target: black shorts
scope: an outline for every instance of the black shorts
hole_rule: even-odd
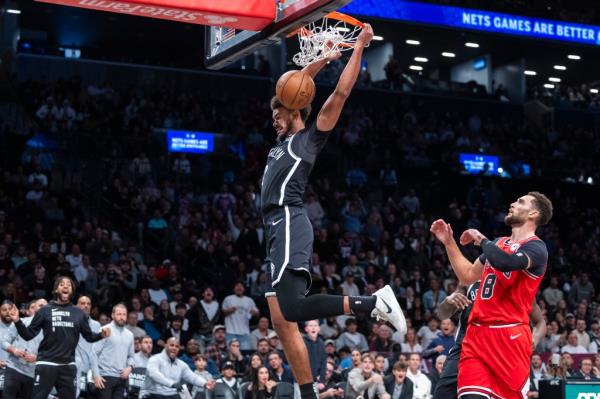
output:
[[[437,383],[433,397],[433,399],[450,399],[457,398],[457,387],[458,369],[458,365],[460,358],[460,349],[455,351],[447,356],[442,373]]]
[[[266,261],[269,267],[272,287],[276,286],[279,282],[285,268],[303,272],[307,279],[307,291],[311,286],[311,276],[309,270],[309,264],[312,253],[314,237],[312,224],[308,218],[305,207],[285,206],[270,210],[264,215],[263,220],[265,228],[266,252]]]

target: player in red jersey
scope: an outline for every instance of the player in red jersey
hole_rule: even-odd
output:
[[[460,237],[461,245],[474,244],[481,247],[483,253],[473,264],[463,256],[453,237],[451,226],[441,219],[432,224],[431,231],[444,245],[453,269],[462,284],[470,284],[481,279],[481,285],[473,306],[458,368],[458,397],[462,399],[522,399],[527,398],[532,340],[529,318],[533,301],[546,269],[548,255],[545,243],[535,235],[536,228],[545,224],[552,218],[552,203],[546,196],[538,192],[530,192],[510,205],[505,222],[512,230],[511,237],[503,237],[491,241],[475,229],[466,230]]]

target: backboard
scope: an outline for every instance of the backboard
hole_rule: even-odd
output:
[[[285,38],[287,34],[340,8],[351,2],[351,0],[273,0],[278,2],[275,20],[261,31],[255,31],[237,30],[232,28],[207,26],[205,32],[205,64],[208,69],[222,69],[243,57],[251,54],[261,47],[279,43],[280,40]]]

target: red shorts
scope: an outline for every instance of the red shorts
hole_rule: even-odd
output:
[[[470,394],[490,399],[525,399],[529,390],[530,358],[532,351],[532,335],[529,325],[520,324],[515,326],[498,328],[474,325],[470,323],[462,345],[461,355],[458,368],[458,397]]]

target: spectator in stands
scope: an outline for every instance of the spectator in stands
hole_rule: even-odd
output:
[[[343,388],[339,385],[338,385],[340,377],[335,371],[335,367],[333,363],[327,361],[326,366],[325,380],[321,381],[323,387],[319,391],[319,399],[343,398],[345,393]]]
[[[217,379],[216,382],[218,384],[222,384],[224,389],[220,392],[225,392],[225,399],[238,399],[239,382],[237,378],[235,377],[236,373],[235,365],[231,361],[226,361],[221,368],[222,377]],[[216,389],[220,389],[217,386]]]
[[[566,352],[560,355],[560,364],[562,368],[566,371],[566,376],[568,377],[574,374],[575,372],[574,367],[573,369],[574,361],[574,360],[570,353]]]
[[[154,342],[157,342],[161,338],[161,334],[160,327],[156,324],[154,316],[154,311],[153,306],[149,305],[144,308],[144,318],[139,324],[140,327],[143,328],[147,335],[151,337]]]
[[[356,331],[358,327],[356,319],[351,317],[346,319],[345,323],[346,331],[339,336],[336,341],[336,348],[339,350],[344,347],[347,347],[351,349],[356,348],[360,351],[368,351],[368,344],[365,336],[361,333]]]
[[[198,341],[194,340],[195,339],[190,339],[187,343],[185,350],[180,354],[179,358],[183,361],[193,370],[195,370],[195,359],[201,352],[201,347]]]
[[[318,320],[310,320],[305,323],[304,331],[305,329],[304,341],[308,351],[309,359],[313,378],[318,384],[317,386],[320,392],[326,386],[324,385],[327,359],[324,342],[319,336],[320,329]]]
[[[440,376],[443,370],[446,359],[446,355],[438,355],[434,362],[434,366],[428,376],[432,383],[431,388],[431,393],[435,392],[436,386],[440,378]]]
[[[408,367],[407,378],[411,380],[414,388],[413,393],[413,399],[428,399],[431,394],[431,380],[420,370],[421,356],[417,353],[413,353],[409,355],[408,363]]]
[[[555,379],[565,379],[567,375],[567,371],[561,361],[561,358],[559,354],[553,354],[547,361],[546,373],[544,379],[548,380]]]
[[[345,276],[344,282],[340,285],[343,295],[348,296],[359,296],[360,292],[359,288],[355,283],[355,275],[351,271],[347,271],[344,276]]]
[[[560,301],[564,298],[563,293],[558,287],[558,277],[552,276],[550,280],[550,285],[543,290],[543,297],[547,304],[552,308],[556,307],[559,301]]]
[[[570,379],[593,380],[599,380],[599,378],[593,373],[592,368],[592,359],[586,358],[581,360],[580,365],[580,369],[568,378]]]
[[[406,378],[407,372],[407,364],[401,361],[397,361],[393,367],[392,375],[385,377],[384,382],[385,388],[391,399],[413,399],[413,384],[411,380]]]
[[[320,335],[325,339],[329,339],[338,337],[342,331],[336,321],[336,317],[329,317],[325,319],[325,322],[320,325]]]
[[[271,351],[274,350],[281,351],[283,350],[281,342],[278,335],[276,331],[272,331],[267,338],[269,343],[269,347]]]
[[[277,382],[272,379],[268,369],[264,366],[260,366],[257,370],[253,376],[252,380],[247,389],[244,395],[244,399],[271,399],[275,392],[274,388],[277,386]]]
[[[195,305],[190,308],[187,312],[186,317],[189,321],[189,330],[196,339],[202,339],[205,343],[210,341],[213,333],[213,329],[222,315],[221,314],[219,303],[215,298],[214,291],[211,287],[205,287],[202,293],[202,299]]]
[[[256,349],[258,340],[261,338],[267,338],[273,330],[269,329],[269,319],[266,317],[260,317],[257,324],[257,328],[253,330],[250,334],[251,344],[252,349]]]
[[[267,339],[262,338],[258,340],[257,347],[257,352],[262,359],[264,364],[268,364],[268,355],[271,349],[269,343],[268,339]]]
[[[235,373],[238,377],[239,376],[243,375],[246,369],[246,360],[244,356],[240,350],[240,342],[235,339],[229,341],[228,348],[229,349],[227,355],[224,360],[226,363],[230,363],[234,367]]]
[[[279,351],[271,351],[268,355],[269,370],[273,379],[277,382],[284,382],[294,384],[294,377],[291,371],[283,362],[282,356]]]
[[[537,353],[533,353],[531,357],[532,378],[531,379],[533,384],[536,391],[539,390],[539,380],[545,378],[546,372],[546,367],[543,362],[541,356]]]
[[[388,366],[387,357],[382,354],[377,354],[375,355],[374,356],[374,371],[379,374],[383,376],[387,375],[386,374],[386,371]]]
[[[381,324],[377,330],[377,335],[375,339],[369,343],[369,351],[374,351],[380,353],[385,353],[390,354],[393,352],[398,352],[398,345],[394,343],[391,339],[391,329],[385,324]]]
[[[229,340],[235,338],[239,340],[241,345],[242,350],[251,350],[251,346],[249,322],[252,317],[256,317],[260,314],[255,303],[251,298],[244,295],[245,288],[242,282],[237,282],[233,288],[234,294],[226,297],[223,302],[222,311],[224,315],[227,339]]]
[[[343,357],[341,353],[346,349],[347,352],[348,347],[344,347],[339,349],[340,357],[342,357],[342,361],[340,363],[340,368],[344,370],[351,370],[355,368],[359,368],[361,364],[361,358],[362,354],[360,350],[356,348],[351,350],[349,356]]]
[[[587,352],[591,342],[590,336],[586,330],[586,321],[582,319],[578,319],[576,322],[576,327],[575,332],[577,339],[578,345],[582,346]]]
[[[446,319],[441,321],[441,333],[434,339],[430,343],[425,351],[423,351],[422,355],[425,359],[431,357],[433,362],[435,363],[436,359],[439,355],[448,355],[449,351],[453,347],[455,343],[454,334],[455,328],[454,324],[451,319]]]
[[[582,346],[578,344],[577,332],[574,330],[568,334],[567,339],[567,344],[561,348],[561,353],[578,354],[582,354],[587,353],[587,350]]]
[[[576,307],[581,301],[585,300],[589,303],[595,295],[594,285],[589,281],[589,277],[588,273],[582,272],[577,281],[574,283],[569,292],[569,303],[572,307]]]
[[[440,323],[438,319],[432,316],[427,323],[427,325],[423,326],[419,329],[417,333],[417,337],[421,340],[421,347],[427,348],[432,341],[439,336],[441,332],[438,328]]]
[[[426,310],[432,312],[437,308],[438,304],[442,302],[447,296],[446,292],[440,287],[439,279],[435,278],[430,280],[430,290],[426,291],[423,295],[423,303]]]
[[[249,357],[248,366],[245,374],[243,377],[243,381],[246,382],[250,382],[252,379],[253,375],[257,372],[258,368],[264,365],[263,360],[259,354],[258,353],[254,353]]]
[[[361,366],[350,371],[348,375],[348,388],[346,392],[346,398],[352,399],[356,399],[360,396],[368,398],[389,399],[390,395],[386,391],[383,383],[383,379],[381,375],[373,372],[374,364],[373,357],[369,354],[363,354],[361,360]]]
[[[405,342],[401,344],[401,353],[420,353],[423,351],[422,347],[419,343],[417,335],[414,328],[408,327],[406,335]]]
[[[133,334],[135,339],[136,338],[140,338],[146,336],[146,331],[138,326],[137,312],[135,311],[129,311],[127,321],[126,328],[130,330]]]
[[[170,325],[163,333],[157,344],[159,347],[164,348],[166,343],[169,338],[174,337],[178,339],[182,346],[186,346],[189,339],[188,333],[182,330],[183,323],[183,319],[179,316],[176,315],[171,318]]]
[[[213,376],[207,369],[207,360],[205,356],[201,354],[198,354],[195,359],[195,370],[194,372],[210,382],[214,380]],[[197,398],[197,395],[205,392],[204,387],[194,387],[191,392],[192,398]]]

